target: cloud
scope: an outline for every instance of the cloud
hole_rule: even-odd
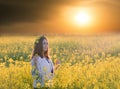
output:
[[[13,28],[15,32],[16,29],[28,29],[28,28],[32,30],[31,28],[38,27],[36,28],[44,27],[43,23],[46,21],[50,21],[48,22],[50,23],[55,21],[52,20],[58,17],[59,17],[60,12],[59,9],[63,7],[62,6],[93,6],[91,5],[99,6],[103,6],[101,5],[112,8],[111,11],[110,10],[110,9],[107,11],[112,13],[113,11],[114,13],[114,15],[110,15],[115,17],[115,22],[120,19],[119,17],[120,13],[119,6],[120,8],[120,0],[87,0],[0,0],[0,31],[7,32],[8,29],[10,33],[12,30],[13,32]],[[51,30],[53,26],[55,28],[54,23],[52,25]],[[37,25],[34,24],[38,23],[37,24]],[[27,22],[27,26],[26,24]],[[22,27],[23,26],[25,27]]]
[[[57,7],[60,5],[68,4],[73,0],[1,0],[0,3],[0,24],[9,24],[19,22],[33,22],[39,19],[42,21],[43,20],[47,20],[51,18],[54,14],[57,14]]]
[[[119,0],[111,1],[113,0],[105,0],[101,1],[97,0],[89,0],[91,1],[85,0],[73,0],[75,1],[71,0],[1,0],[0,3],[0,24],[9,24],[19,22],[33,22],[38,20],[39,19],[41,21],[52,19],[53,16],[58,15],[59,11],[58,12],[58,7],[62,6],[63,5],[81,5],[85,3],[86,5],[88,2],[88,5],[96,3],[101,3],[102,1],[102,4],[107,2],[112,3],[114,4],[112,5],[115,5],[120,6],[120,5],[118,5]]]

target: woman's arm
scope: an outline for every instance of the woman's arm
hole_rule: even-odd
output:
[[[39,74],[38,78],[39,76],[39,81],[40,81],[42,88],[44,85],[44,77],[43,72],[41,68],[40,60],[39,57],[34,57],[34,62]]]
[[[51,73],[54,73],[54,65],[52,61],[51,60],[52,70],[51,68]]]
[[[31,72],[32,77],[34,77],[35,73],[35,65],[33,59],[30,61],[32,67]]]
[[[51,69],[50,67],[51,70],[51,73],[54,74],[54,65],[51,59],[50,60]]]

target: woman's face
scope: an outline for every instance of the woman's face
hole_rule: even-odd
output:
[[[44,52],[48,50],[48,42],[45,38],[43,41],[43,50]]]

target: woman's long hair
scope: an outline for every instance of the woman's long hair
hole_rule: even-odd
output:
[[[42,36],[37,39],[36,40],[34,43],[34,47],[32,55],[32,58],[37,55],[41,57],[42,59],[43,57],[44,56],[48,59],[49,59],[48,52],[48,50],[44,52],[43,49],[43,42],[44,38],[46,40],[48,39],[44,36]]]

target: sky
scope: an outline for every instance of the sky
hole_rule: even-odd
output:
[[[84,32],[92,33],[97,32],[95,33],[104,32],[120,32],[120,0],[0,0],[0,34],[9,33],[22,33],[26,34],[28,33],[32,34],[41,33],[86,33]],[[80,22],[76,22],[75,23],[74,18],[79,13],[82,8],[86,12],[90,19],[90,21],[86,23],[88,24],[83,25],[81,24],[77,24]]]

